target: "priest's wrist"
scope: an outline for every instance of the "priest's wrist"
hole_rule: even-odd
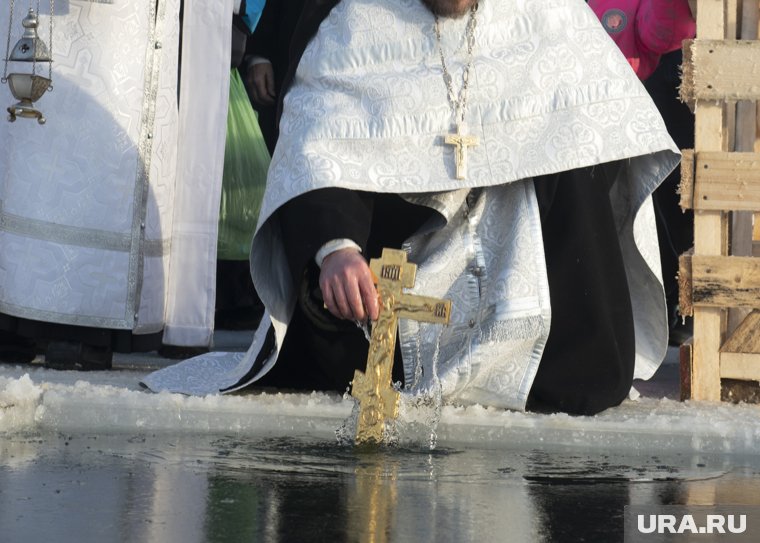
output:
[[[323,258],[322,262],[319,283],[327,309],[335,316],[342,319],[363,321],[367,319],[376,320],[379,313],[379,304],[376,291],[368,264],[357,248],[351,247],[346,247],[332,252]]]

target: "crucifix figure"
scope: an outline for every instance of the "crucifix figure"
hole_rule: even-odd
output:
[[[450,145],[454,146],[456,170],[456,179],[462,180],[466,178],[467,170],[467,148],[479,145],[479,139],[477,136],[462,134],[461,127],[458,123],[456,133],[445,135],[444,143]]]
[[[410,318],[418,321],[448,324],[450,316],[451,301],[403,293],[403,289],[413,287],[416,273],[416,265],[407,262],[406,252],[385,248],[380,259],[371,259],[370,268],[375,276],[380,304],[380,312],[377,321],[373,324],[368,354],[366,372],[355,371],[351,393],[359,402],[360,406],[355,440],[356,444],[381,444],[386,420],[396,418],[398,414],[399,393],[392,386],[392,371],[398,323],[398,318]]]

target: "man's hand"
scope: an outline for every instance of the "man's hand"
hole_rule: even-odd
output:
[[[276,97],[273,68],[271,62],[261,62],[251,65],[247,76],[252,95],[253,101],[260,105],[274,105]]]
[[[328,310],[336,317],[351,320],[364,321],[367,317],[371,320],[377,320],[379,313],[379,306],[378,295],[372,279],[372,273],[364,257],[354,248],[345,248],[336,251],[325,257],[322,263],[319,282],[323,297]]]

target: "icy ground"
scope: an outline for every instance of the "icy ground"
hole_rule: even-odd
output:
[[[113,370],[106,372],[70,372],[45,369],[38,364],[21,366],[0,364],[0,432],[44,431],[101,433],[124,432],[161,432],[299,438],[335,441],[336,431],[352,413],[353,399],[322,393],[300,394],[271,391],[251,391],[240,394],[198,398],[166,393],[154,394],[141,389],[138,383],[146,373],[174,362],[160,357],[155,353],[135,355],[115,355]],[[513,446],[544,446],[599,447],[609,450],[657,450],[663,452],[685,452],[755,454],[760,443],[760,406],[678,401],[678,350],[671,347],[666,361],[652,380],[635,384],[642,395],[596,417],[579,417],[518,413],[478,407],[444,407],[436,432],[438,446],[473,445],[483,448],[501,448]],[[427,415],[403,407],[398,428],[401,442],[427,443],[431,429],[419,420]],[[219,332],[215,340],[218,350],[245,350],[249,341],[249,334],[238,332]]]

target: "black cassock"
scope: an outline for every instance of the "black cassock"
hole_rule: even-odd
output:
[[[609,187],[617,170],[615,163],[539,177],[534,181],[541,217],[552,312],[550,333],[528,403],[528,408],[556,410],[580,414],[592,414],[620,403],[627,395],[632,382],[635,356],[634,328],[629,290],[609,196]],[[320,246],[331,239],[348,238],[358,243],[367,259],[378,257],[383,247],[400,248],[404,240],[423,226],[434,212],[405,202],[399,196],[350,191],[336,188],[313,191],[290,201],[278,211],[290,268],[299,293],[294,315],[277,364],[260,383],[297,388],[345,390],[356,369],[364,369],[368,344],[361,330],[352,323],[334,318],[323,308],[317,280],[319,272],[313,258]],[[402,380],[400,356],[397,348],[394,378]]]
[[[632,384],[635,355],[634,325],[628,283],[608,192],[618,171],[618,162],[535,178],[535,187],[541,219],[552,312],[550,333],[528,402],[529,409],[562,411],[575,414],[593,414],[620,403],[627,395]],[[335,188],[316,190],[296,198],[277,210],[293,280],[300,295],[278,362],[258,384],[291,388],[345,390],[356,368],[364,370],[368,344],[363,333],[354,323],[335,319],[322,306],[314,255],[325,242],[345,237],[359,244],[366,259],[378,257],[383,247],[400,248],[404,240],[424,226],[435,212],[408,203],[396,195],[368,193]],[[323,19],[338,1],[332,0],[307,0],[290,46],[291,58],[285,89],[291,81],[301,55]],[[393,377],[401,381],[403,374],[398,347]],[[250,372],[256,374],[265,356],[265,348]]]

